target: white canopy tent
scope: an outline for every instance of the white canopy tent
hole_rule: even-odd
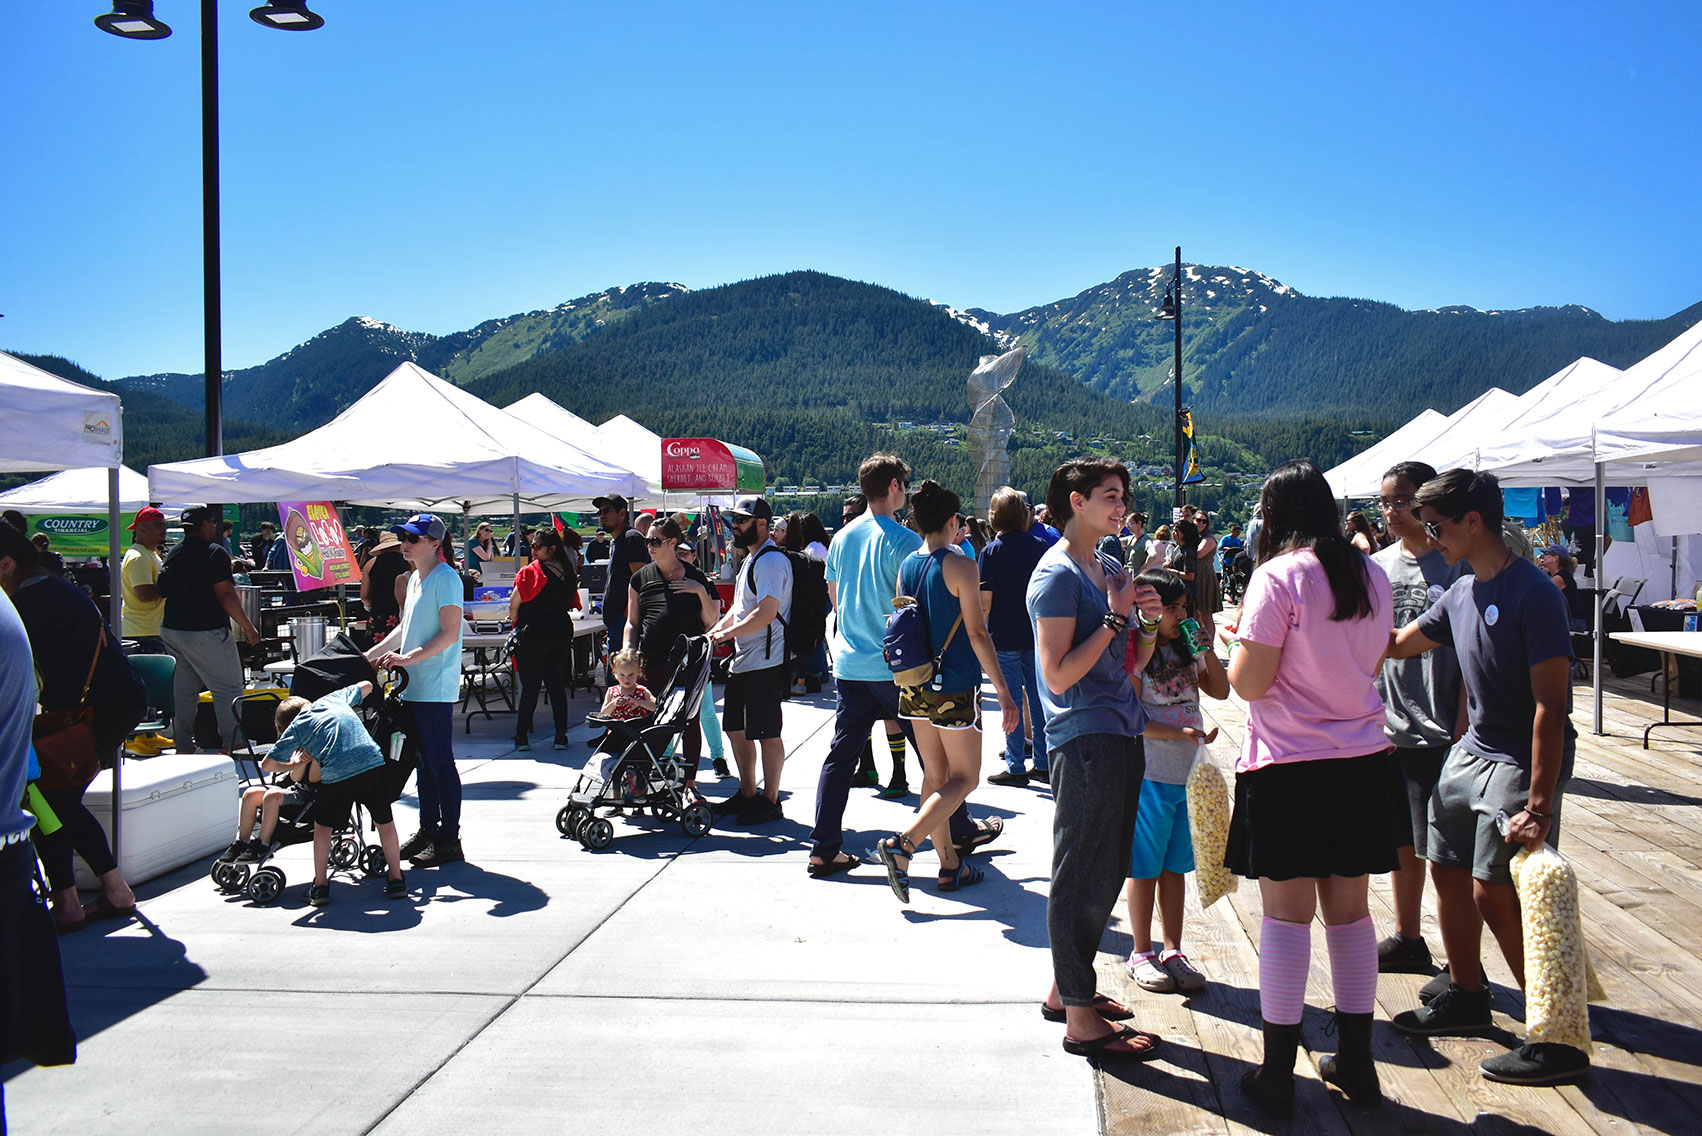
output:
[[[576,446],[583,451],[613,457],[616,445],[601,433],[598,427],[561,406],[538,391],[533,393],[505,408],[506,412]]]
[[[1438,470],[1455,468],[1474,455],[1479,444],[1501,431],[1520,397],[1498,387],[1492,387],[1475,398],[1450,417],[1446,427],[1414,449],[1405,460],[1422,461]]]
[[[1340,499],[1373,496],[1380,490],[1382,475],[1392,464],[1409,459],[1412,449],[1433,437],[1446,426],[1451,419],[1432,409],[1426,410],[1373,446],[1326,472],[1325,476],[1335,496]]]
[[[1550,418],[1578,400],[1589,397],[1617,380],[1622,374],[1619,370],[1588,357],[1580,357],[1518,397],[1510,407],[1506,407],[1499,422],[1490,421],[1490,428],[1473,431],[1469,445],[1461,444],[1467,440],[1459,435],[1436,439],[1435,446],[1424,459],[1439,470],[1451,468],[1481,469],[1483,448],[1500,442]]]
[[[121,631],[121,564],[118,522],[123,441],[121,401],[116,394],[99,391],[56,377],[9,354],[0,351],[0,402],[7,410],[0,418],[0,473],[100,468],[108,479],[105,506],[108,520],[110,601],[109,616],[115,633]],[[121,758],[112,769],[110,842],[115,856],[120,852]]]
[[[148,483],[159,499],[260,502],[300,499],[329,499],[365,505],[502,514],[519,511],[523,503],[543,511],[578,506],[606,493],[636,494],[644,487],[640,476],[512,416],[407,361],[327,425],[285,444],[239,454],[151,466]]]
[[[23,513],[87,513],[108,511],[110,502],[110,471],[100,466],[57,472],[39,480],[0,494],[0,509],[15,509]],[[126,466],[118,466],[118,511],[133,512],[152,503],[147,476]],[[164,506],[168,521],[174,519],[178,511],[177,506]]]

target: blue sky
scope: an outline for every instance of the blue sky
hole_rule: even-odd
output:
[[[818,269],[964,307],[1011,311],[1072,295],[1129,269],[1167,262],[1176,243],[1189,261],[1257,268],[1309,294],[1366,296],[1412,308],[1583,303],[1614,319],[1663,317],[1702,299],[1702,83],[1694,59],[1695,7],[1689,3],[1429,5],[1329,4],[583,4],[558,0],[313,0],[327,26],[309,34],[269,32],[246,18],[256,0],[220,3],[225,367],[251,366],[356,313],[436,334],[641,279],[701,287],[797,268]],[[16,0],[0,28],[0,129],[10,170],[0,181],[0,347],[70,356],[104,377],[201,368],[199,4],[155,0],[176,34],[161,42],[125,42],[93,28],[102,0]]]

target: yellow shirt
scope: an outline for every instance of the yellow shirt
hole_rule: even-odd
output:
[[[121,571],[122,595],[122,636],[132,638],[160,635],[165,601],[163,597],[150,602],[139,599],[135,590],[137,586],[157,584],[163,562],[156,552],[133,543],[124,555]]]

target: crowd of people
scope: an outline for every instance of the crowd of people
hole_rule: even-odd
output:
[[[1138,1012],[1096,989],[1094,957],[1114,905],[1125,900],[1135,940],[1127,971],[1142,991],[1200,991],[1209,981],[1184,951],[1184,877],[1197,866],[1186,788],[1210,741],[1200,700],[1236,695],[1248,704],[1223,864],[1260,887],[1259,998],[1265,1052],[1242,1082],[1251,1101],[1275,1115],[1291,1110],[1314,915],[1322,913],[1339,1046],[1319,1072],[1353,1101],[1380,1101],[1372,1025],[1378,973],[1431,971],[1419,917],[1427,869],[1435,889],[1446,966],[1392,1028],[1418,1036],[1483,1033],[1492,1023],[1479,943],[1486,925],[1522,982],[1521,914],[1508,869],[1516,849],[1556,843],[1571,764],[1569,558],[1545,547],[1541,569],[1507,541],[1495,478],[1404,463],[1387,471],[1381,493],[1382,532],[1356,512],[1343,521],[1321,472],[1299,460],[1269,476],[1247,537],[1192,506],[1148,536],[1120,462],[1079,458],[1057,468],[1039,509],[1011,486],[994,493],[984,525],[965,514],[958,496],[887,453],[868,457],[832,537],[812,513],[779,518],[759,495],[723,512],[733,540],[732,599],[724,610],[685,517],[635,513],[624,496],[598,498],[596,539],[545,528],[509,534],[526,559],[509,599],[520,691],[514,747],[529,749],[539,693],[549,695],[557,750],[568,747],[567,691],[581,572],[606,560],[601,610],[610,663],[603,713],[616,718],[655,711],[679,640],[700,634],[731,649],[720,720],[709,697],[678,743],[692,788],[706,737],[720,773],[738,782],[711,810],[725,822],[753,828],[780,820],[785,701],[833,684],[834,729],[818,777],[806,872],[823,881],[874,862],[900,903],[910,902],[915,856],[931,840],[940,892],[955,892],[986,879],[971,855],[1001,836],[1002,822],[969,807],[981,779],[983,686],[997,700],[1003,768],[987,779],[1002,786],[1048,785],[1053,803],[1053,856],[1046,917],[1054,980],[1040,1007],[1072,1054],[1150,1060],[1163,1042],[1130,1024]],[[279,770],[329,785],[334,803],[366,805],[383,828],[389,895],[406,895],[401,860],[426,868],[461,860],[461,788],[452,752],[467,585],[443,520],[426,513],[361,538],[362,596],[372,617],[374,666],[403,668],[418,761],[419,831],[400,841],[365,748],[346,742],[355,695],[290,706]],[[201,690],[211,690],[222,737],[242,675],[234,634],[259,638],[233,593],[233,562],[212,509],[185,509],[182,541],[162,561],[163,515],[142,509],[123,566],[125,640],[176,656],[180,751]],[[89,597],[45,571],[38,547],[0,524],[0,634],[28,637],[44,714],[91,708],[95,740],[106,762],[145,709],[141,681]],[[6,849],[34,830],[60,931],[133,909],[135,901],[78,789],[43,794],[58,822],[53,835],[7,811]],[[907,797],[906,743],[922,770],[912,823],[863,850],[847,847],[845,817],[854,785],[880,787],[870,738],[884,723],[894,767],[883,796]],[[1579,1076],[1586,1054],[1540,1042],[1484,1061],[1485,1077],[1547,1085]],[[793,625],[815,560],[834,616],[822,640],[800,647]],[[895,611],[919,623],[924,663],[895,680]],[[1369,878],[1391,875],[1396,925],[1380,942],[1369,911]],[[490,526],[481,524],[464,548],[465,570],[481,571],[499,554]],[[102,897],[85,907],[69,874],[74,853],[101,879]],[[1238,617],[1222,624],[1225,576],[1245,582]],[[0,767],[8,811],[23,792],[10,749]],[[249,553],[262,564],[282,542],[264,530]],[[329,901],[321,853],[309,903]],[[10,658],[0,683],[23,688]],[[0,727],[18,733],[11,701]],[[734,768],[718,756],[724,731]]]

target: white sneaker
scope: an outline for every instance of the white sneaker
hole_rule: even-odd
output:
[[[1177,987],[1176,979],[1164,967],[1160,965],[1156,956],[1151,954],[1131,956],[1126,964],[1126,968],[1130,976],[1137,985],[1146,991],[1166,993],[1174,991]]]
[[[1162,957],[1160,964],[1163,969],[1173,980],[1175,988],[1182,991],[1197,991],[1205,988],[1208,980],[1191,962],[1185,954],[1177,950]]]

